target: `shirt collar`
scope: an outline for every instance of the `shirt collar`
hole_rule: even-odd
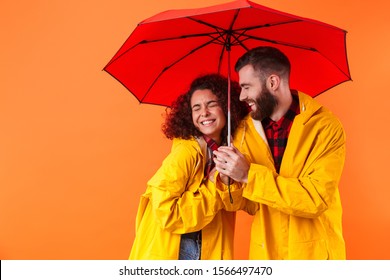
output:
[[[286,113],[281,119],[276,122],[271,119],[267,117],[262,120],[262,124],[264,128],[264,129],[268,129],[272,128],[274,130],[283,129],[288,130],[291,126],[294,119],[296,115],[300,113],[299,103],[299,99],[296,91],[292,91],[292,102],[290,106],[290,107]]]

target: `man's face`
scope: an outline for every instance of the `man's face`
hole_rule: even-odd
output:
[[[266,81],[261,81],[261,79],[258,72],[254,70],[253,65],[247,65],[242,68],[238,71],[239,77],[239,82],[241,87],[240,100],[247,103],[252,110],[251,115],[253,119],[258,120],[262,120],[267,117],[271,116],[274,110],[277,105],[277,100],[275,96],[269,91],[266,85]]]

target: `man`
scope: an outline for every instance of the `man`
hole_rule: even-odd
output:
[[[276,48],[268,47],[258,47],[246,53],[237,61],[236,66],[241,87],[240,100],[247,103],[252,111],[237,130],[231,147],[220,147],[215,153],[216,168],[220,175],[217,179],[218,188],[227,187],[221,182],[226,182],[226,176],[241,184],[242,192],[242,199],[235,199],[234,204],[244,210],[243,202],[258,203],[259,208],[255,215],[251,230],[250,259],[345,259],[345,245],[342,233],[342,209],[338,187],[345,159],[345,134],[339,120],[328,110],[306,94],[289,89],[290,62],[287,57]]]

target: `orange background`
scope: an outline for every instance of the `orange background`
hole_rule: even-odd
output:
[[[20,1],[1,0],[0,7],[0,259],[127,259],[134,236],[134,225],[139,196],[144,191],[146,182],[153,174],[169,151],[171,142],[163,138],[161,130],[163,107],[139,104],[125,88],[102,69],[119,48],[138,22],[163,10],[206,6],[226,2],[221,0],[146,0],[142,1],[114,0],[107,1],[51,0]],[[347,160],[340,187],[344,209],[344,229],[348,259],[390,259],[390,183],[387,179],[390,155],[388,145],[389,103],[388,90],[390,27],[389,8],[386,0],[365,3],[354,0],[326,1],[298,0],[293,1],[255,0],[260,4],[304,17],[314,18],[348,30],[347,43],[349,61],[353,82],[344,83],[319,96],[318,100],[340,117],[347,134]],[[238,259],[247,259],[250,219],[244,212],[238,215],[238,230],[236,238],[236,255]]]

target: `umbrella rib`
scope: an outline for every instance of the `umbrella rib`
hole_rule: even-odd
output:
[[[230,26],[229,29],[226,29],[212,24],[201,20],[190,17],[187,18],[200,24],[205,25],[212,28],[216,30],[216,33],[220,33],[219,29],[220,30],[224,30],[222,31],[229,35],[227,37],[233,36],[235,38],[235,42],[241,45],[244,49],[249,50],[246,46],[241,43],[248,39],[252,39],[259,40],[281,45],[314,51],[316,51],[316,49],[309,47],[291,44],[268,39],[264,38],[257,37],[250,35],[246,34],[247,31],[262,28],[267,28],[287,24],[301,22],[303,21],[299,19],[295,19],[282,22],[271,23],[259,25],[243,28],[237,29],[233,29],[233,25],[237,18],[240,10],[238,10],[235,14]],[[246,39],[242,40],[238,38],[242,36],[246,36]],[[220,61],[222,60],[224,49],[223,49],[220,57]],[[228,42],[229,48],[232,42]],[[226,39],[225,41],[225,47],[226,45]],[[213,34],[212,32],[208,34]]]
[[[236,34],[232,34],[232,37],[235,39],[233,43],[231,44],[234,45],[239,45],[245,49],[247,51],[249,51],[249,48],[243,44],[243,42],[239,37],[242,35],[238,36]]]
[[[202,25],[204,25],[212,28],[213,29],[219,31],[217,30],[222,30],[226,32],[228,30],[224,28],[222,28],[220,27],[210,23],[197,19],[190,17],[187,18],[198,23]],[[235,16],[235,18],[237,14],[236,12]]]
[[[221,53],[219,58],[218,67],[218,73],[221,73],[222,61],[226,50],[227,51],[229,52],[231,49],[231,36],[233,35],[233,31],[232,31],[234,24],[236,21],[238,17],[240,10],[237,10],[235,13],[228,30],[225,30],[221,28],[213,27],[214,28],[218,31],[220,29],[224,30],[227,35],[226,38],[223,43],[224,47],[221,49]],[[222,32],[221,35],[222,36],[223,36]],[[204,22],[199,22],[202,23]]]
[[[235,14],[231,25],[229,29],[223,28],[219,26],[197,19],[190,17],[187,18],[189,19],[203,25],[205,25],[214,29],[218,31],[219,30],[223,30],[224,32],[228,32],[230,31],[236,33],[243,31],[243,33],[247,31],[248,31],[261,28],[267,28],[282,25],[295,23],[303,21],[299,19],[295,19],[287,21],[280,22],[270,23],[248,27],[245,27],[237,29],[232,29],[233,25],[237,18],[240,10],[238,10]]]
[[[279,45],[283,45],[286,46],[305,50],[315,52],[322,56],[323,57],[337,68],[342,73],[348,78],[350,78],[349,74],[344,72],[334,61],[330,59],[321,52],[316,49],[317,48],[312,47],[308,47],[306,46],[293,44],[269,39],[257,37],[245,34],[241,35],[248,37],[242,40],[237,40],[237,41],[240,45],[246,49],[248,49],[242,43],[246,40],[251,39],[268,42]]]
[[[195,34],[183,35],[175,37],[164,38],[151,40],[144,40],[138,43],[139,44],[153,43],[157,42],[161,42],[165,41],[174,40],[185,39],[195,37],[201,37],[205,36],[206,37],[215,34],[221,34],[218,32],[208,32],[206,33],[199,33]]]
[[[290,20],[281,22],[270,23],[258,25],[253,26],[249,27],[239,28],[241,29],[235,29],[235,31],[244,31],[244,32],[256,29],[263,28],[267,28],[282,25],[295,23],[300,22],[304,21],[303,20],[297,19],[292,19],[294,20]]]
[[[189,52],[167,66],[160,72],[151,84],[144,95],[140,101],[143,102],[143,101],[147,96],[149,93],[151,89],[161,76],[168,70],[176,64],[178,63],[193,53],[206,46],[212,43],[216,40],[218,40],[218,36],[217,38],[211,38],[213,39],[209,41],[189,51]]]
[[[316,51],[318,50],[312,47],[308,47],[306,46],[289,43],[275,40],[265,38],[253,36],[253,35],[244,34],[242,35],[246,37],[244,40],[240,40],[242,41],[249,40],[247,39],[252,39],[260,41],[263,41],[279,45],[282,45],[295,48],[307,50],[312,51]]]
[[[222,43],[223,42],[218,40],[224,35],[222,33],[217,30],[218,31],[213,32],[201,33],[194,34],[184,35],[173,37],[157,39],[149,40],[143,40],[130,47],[129,48],[114,59],[109,62],[105,67],[106,68],[114,62],[133,49],[138,46],[144,44],[153,43],[164,42],[162,41],[177,40],[184,39],[196,37],[209,37],[213,38],[214,41],[218,41]],[[213,37],[213,35],[220,35],[217,37]]]
[[[272,43],[286,46],[305,50],[315,52],[322,56],[325,59],[335,66],[336,68],[348,78],[350,79],[350,74],[342,70],[334,61],[330,59],[321,52],[316,49],[316,48],[299,45],[296,45],[288,43],[258,37],[245,35],[247,38],[243,40],[241,39],[237,39],[238,44],[242,46],[245,50],[249,50],[243,43],[245,40],[252,39],[269,42]]]
[[[342,73],[349,79],[351,79],[351,76],[349,72],[349,68],[348,67],[348,71],[347,73],[338,66],[334,61],[330,59],[321,52],[317,51],[317,53],[321,55],[323,57],[333,65]]]
[[[115,61],[139,45],[144,44],[160,42],[172,40],[177,40],[190,38],[195,37],[200,37],[204,36],[209,37],[215,35],[219,35],[218,39],[222,37],[224,32],[228,32],[228,30],[206,22],[190,17],[187,18],[191,20],[203,25],[213,28],[216,31],[214,32],[201,33],[184,35],[173,37],[165,38],[150,40],[143,40],[132,46],[125,51],[107,64],[106,68]],[[272,27],[277,25],[288,24],[296,22],[300,22],[302,20],[290,20],[292,21],[281,22],[272,24],[268,24],[260,25],[244,28],[234,30],[230,29],[232,34],[240,31],[244,31],[239,36],[243,35],[246,31],[261,28],[268,27]],[[218,40],[221,44],[225,44],[227,42]],[[236,13],[235,16],[236,17],[238,13]]]
[[[241,46],[243,41],[250,39],[258,40],[268,42],[279,45],[282,45],[295,48],[301,49],[318,53],[320,55],[323,57],[336,67],[342,73],[348,77],[350,76],[342,70],[335,62],[327,57],[321,52],[316,49],[317,48],[312,47],[308,47],[306,46],[293,44],[280,41],[272,40],[264,38],[257,37],[245,34],[244,36],[248,37],[244,40],[240,40],[240,42]]]

